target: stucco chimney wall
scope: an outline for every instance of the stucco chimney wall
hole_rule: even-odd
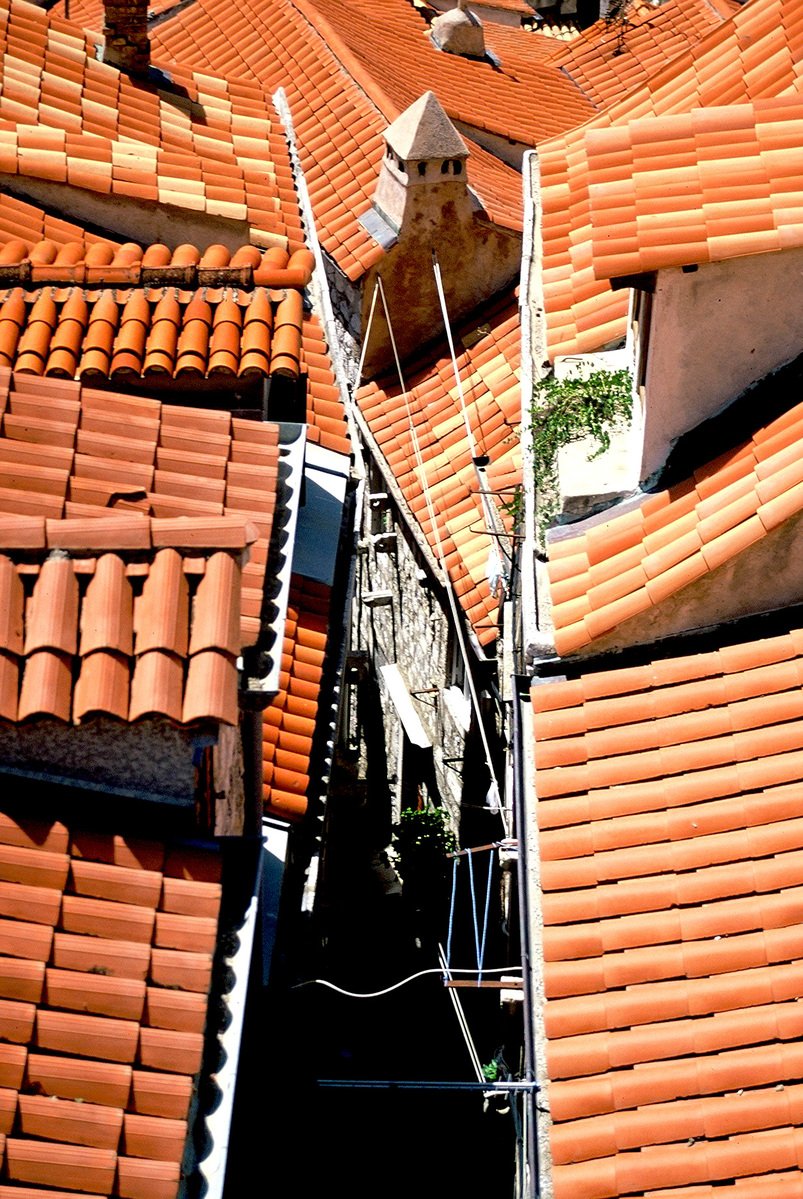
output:
[[[104,34],[105,40],[104,61],[130,74],[139,75],[147,74],[150,60],[150,45],[147,26],[148,0],[130,0],[126,3],[118,3],[113,0],[104,0]]]

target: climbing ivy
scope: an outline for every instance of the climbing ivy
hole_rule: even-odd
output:
[[[589,462],[609,449],[612,431],[629,423],[632,410],[632,376],[629,370],[597,370],[587,378],[555,379],[553,375],[537,381],[533,390],[532,417],[532,440],[534,483],[540,511],[539,527],[542,532],[555,514],[558,483],[557,472],[557,458],[561,447],[589,436],[596,440],[596,447],[589,456]]]

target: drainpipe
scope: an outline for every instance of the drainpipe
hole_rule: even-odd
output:
[[[523,988],[524,1060],[525,1081],[535,1083],[535,1060],[532,1019],[533,1007],[529,910],[527,813],[524,790],[523,747],[523,732],[521,714],[521,688],[529,686],[529,680],[516,677],[513,681],[513,798],[515,827],[518,840],[518,880],[520,936]],[[520,1180],[519,1199],[532,1199],[540,1194],[536,1122],[537,1118],[537,1088],[531,1087],[521,1096],[524,1115],[524,1178]]]

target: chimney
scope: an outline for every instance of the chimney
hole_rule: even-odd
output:
[[[104,0],[104,34],[105,40],[104,61],[131,75],[147,75],[150,62],[150,45],[147,26],[148,14],[148,0],[131,0],[120,2],[113,0]]]
[[[454,220],[460,215],[470,220],[475,207],[468,189],[465,168],[469,150],[431,90],[408,108],[385,132],[386,149],[373,200],[373,206],[398,235],[403,227],[433,230],[441,226],[447,204]]]
[[[430,26],[429,36],[435,46],[442,51],[470,58],[484,59],[486,55],[482,22],[466,8],[466,0],[459,0],[455,8],[433,19]]]

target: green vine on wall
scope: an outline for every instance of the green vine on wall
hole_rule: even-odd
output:
[[[534,481],[539,510],[539,528],[542,533],[555,514],[558,489],[557,462],[560,448],[589,436],[597,443],[587,460],[592,461],[609,449],[612,430],[628,426],[632,413],[632,376],[629,370],[597,370],[587,378],[571,378],[559,380],[551,376],[536,382],[533,389],[532,422],[533,437],[532,441]]]

